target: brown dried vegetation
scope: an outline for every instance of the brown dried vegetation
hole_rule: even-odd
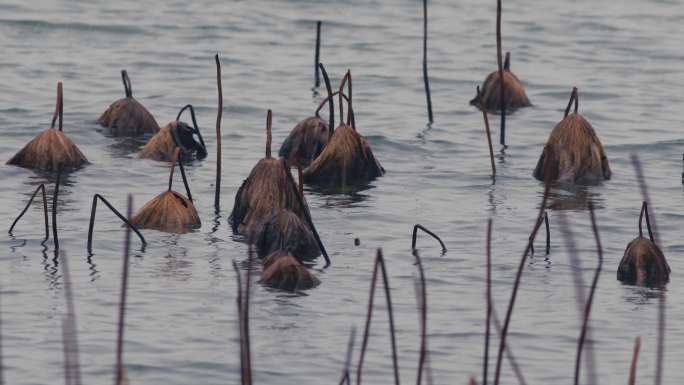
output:
[[[304,214],[298,203],[297,197],[299,193],[293,185],[289,183],[287,174],[289,170],[282,164],[283,160],[272,158],[270,154],[271,129],[270,125],[271,119],[271,113],[269,109],[267,124],[267,138],[266,157],[262,158],[254,167],[237,192],[230,220],[234,232],[245,236],[251,240],[264,222],[270,219],[274,210],[289,210],[300,218],[304,219]]]
[[[29,142],[6,163],[6,164],[48,171],[56,171],[60,169],[68,170],[70,169],[76,169],[89,162],[73,141],[62,132],[62,83],[58,82],[58,89],[57,104],[51,127],[44,131]],[[55,126],[55,121],[59,116],[59,131]]]
[[[160,127],[154,118],[148,110],[132,96],[132,88],[126,70],[122,70],[122,75],[126,96],[112,103],[109,107],[98,119],[99,124],[109,129],[112,135],[119,136],[149,134],[153,134],[159,131]]]
[[[314,288],[320,284],[319,279],[315,276],[296,258],[284,251],[276,251],[266,258],[263,265],[263,270],[259,283],[281,290],[292,291],[304,290]]]
[[[595,183],[610,179],[611,171],[602,145],[591,124],[583,117],[577,113],[577,92],[575,87],[566,112],[566,117],[554,127],[548,139],[534,172],[534,177],[540,180],[545,180],[544,170],[548,169],[545,165],[551,161],[552,171],[556,176],[554,180],[569,183]],[[568,115],[570,104],[575,101],[575,112]]]
[[[348,105],[347,124],[343,123],[335,129],[327,145],[320,154],[303,172],[304,181],[324,185],[343,186],[361,182],[366,182],[384,174],[384,170],[374,155],[369,144],[349,123],[353,124],[351,78],[351,74],[348,70],[340,85],[339,97],[340,109],[340,118],[344,116],[342,107],[343,99],[342,91],[345,84],[348,84]]]
[[[637,237],[628,244],[623,257],[618,267],[617,276],[618,280],[632,284],[644,286],[657,286],[665,284],[669,281],[670,268],[660,248],[652,241],[646,238],[641,237]]]
[[[283,143],[279,151],[279,156],[284,157],[290,166],[306,167],[320,154],[323,148],[327,145],[330,134],[327,123],[317,116],[313,116],[305,119],[295,126]]]
[[[160,194],[144,205],[130,221],[135,227],[145,229],[155,229],[161,231],[173,233],[186,233],[201,227],[201,222],[192,200],[180,159],[180,149],[176,148],[170,174],[169,186],[168,190]],[[172,179],[176,161],[180,164],[181,171],[188,194],[188,197],[172,190]]]
[[[306,182],[319,184],[343,186],[350,184],[369,181],[384,174],[384,170],[374,155],[368,142],[350,126],[345,124],[338,127],[322,153],[303,171],[304,178]]]
[[[280,250],[287,252],[302,260],[308,260],[316,258],[320,253],[319,247],[313,234],[305,222],[298,216],[289,210],[274,210],[271,218],[261,223],[258,229],[254,232],[258,255],[262,258]]]
[[[510,69],[510,53],[506,53],[506,60],[503,71],[504,85],[504,97],[505,107],[507,111],[519,108],[531,106],[531,103],[525,92],[524,87],[516,75]],[[489,111],[500,111],[501,107],[501,89],[499,71],[492,71],[486,78],[481,87],[478,88],[477,95],[469,103],[479,108],[483,106]]]

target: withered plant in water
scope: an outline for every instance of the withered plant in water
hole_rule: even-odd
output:
[[[611,178],[611,171],[602,145],[592,126],[582,115],[578,114],[578,94],[576,86],[572,92],[563,120],[557,124],[551,133],[534,171],[534,177],[539,180],[547,180],[546,170],[550,170],[554,175],[553,180],[568,183],[597,183]],[[574,102],[574,112],[570,114],[570,108]],[[552,149],[552,154],[548,151]]]
[[[333,131],[327,145],[320,154],[303,172],[305,182],[334,187],[341,187],[370,181],[384,174],[384,170],[374,155],[367,140],[357,132],[353,119],[351,74],[348,70],[340,85],[339,94],[340,120],[344,118],[343,105],[343,94],[344,84],[348,85],[348,100],[347,123],[343,122]]]
[[[269,255],[263,262],[263,269],[259,283],[278,289],[288,291],[295,291],[311,289],[319,285],[320,283],[319,279],[296,258],[292,254],[282,250],[278,250]]]
[[[87,159],[74,143],[74,142],[63,133],[63,89],[62,82],[58,82],[57,89],[57,98],[56,107],[50,128],[44,131],[28,143],[6,163],[10,165],[16,165],[22,167],[48,171],[69,170],[74,170],[88,163]],[[57,120],[59,121],[58,129],[54,127]]]
[[[520,80],[510,69],[510,52],[507,52],[505,58],[502,71],[497,70],[490,73],[486,78],[481,86],[477,87],[476,91],[476,95],[470,102],[471,105],[490,111],[501,111],[502,103],[507,111],[515,110],[519,108],[531,106],[531,103]],[[503,101],[501,97],[501,91],[502,85],[501,78],[503,74]]]
[[[181,156],[184,161],[190,161],[194,159],[203,160],[207,155],[207,151],[197,123],[194,109],[192,105],[188,104],[181,109],[178,114],[175,121],[169,123],[165,126],[150,139],[140,152],[139,157],[142,158],[164,161],[171,161],[173,157],[174,152],[177,147],[181,149]],[[191,112],[192,126],[184,122],[180,121],[181,114],[187,109]],[[200,141],[195,140],[195,134]]]
[[[478,86],[476,96],[470,102],[471,105],[491,111],[501,111],[503,116],[507,110],[530,106],[531,104],[520,81],[510,70],[510,51],[505,54],[505,62],[502,58],[502,40],[501,35],[502,13],[502,0],[497,0],[496,40],[497,46],[497,58],[498,70],[491,73],[487,76],[481,88]],[[502,120],[502,139],[505,135],[505,116]]]
[[[617,271],[617,279],[626,283],[644,286],[661,286],[665,284],[669,281],[670,268],[663,253],[656,243],[653,234],[650,223],[647,203],[645,200],[642,205],[639,221],[639,233],[638,237],[631,241],[627,246]],[[642,224],[645,216],[649,238],[643,237]]]
[[[329,128],[334,126],[334,116],[333,95],[329,78],[327,72],[321,62],[320,68],[323,75],[328,96],[316,111],[314,116],[307,118],[300,122],[293,128],[288,136],[284,141],[279,151],[279,156],[285,158],[290,166],[299,167],[306,167],[319,155],[327,144],[332,133]],[[319,111],[326,101],[330,106],[329,122],[325,122],[319,115]]]
[[[197,212],[194,206],[192,198],[182,162],[180,159],[180,149],[176,148],[173,161],[170,172],[168,189],[154,198],[143,206],[138,212],[130,221],[133,226],[144,229],[153,229],[165,232],[176,233],[186,233],[201,227],[201,222]],[[187,194],[187,197],[177,192],[172,190],[173,175],[176,163],[178,163]]]
[[[143,134],[154,134],[160,130],[159,125],[149,111],[139,102],[132,96],[132,86],[126,70],[122,70],[121,74],[125,92],[125,97],[114,102],[109,107],[98,119],[99,124],[109,129],[110,133],[116,136],[135,136]]]
[[[245,235],[248,239],[252,239],[262,224],[271,218],[274,210],[289,210],[301,219],[305,216],[304,210],[299,204],[297,187],[288,182],[289,169],[284,164],[283,160],[271,157],[271,135],[272,113],[269,109],[267,116],[267,136],[265,157],[259,160],[236,193],[233,209],[230,220],[234,233]]]

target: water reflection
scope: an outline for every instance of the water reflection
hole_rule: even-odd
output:
[[[589,202],[593,203],[594,209],[604,209],[604,199],[598,191],[594,191],[592,187],[584,185],[564,184],[557,183],[553,185],[549,192],[547,208],[551,210],[569,210],[576,211],[587,210]]]
[[[114,139],[112,143],[107,146],[107,148],[112,156],[116,158],[124,158],[128,157],[132,154],[137,153],[140,149],[151,137],[151,135],[147,135],[139,137],[116,137],[105,134],[106,137]]]
[[[623,287],[627,290],[624,298],[626,302],[634,304],[636,306],[641,306],[655,303],[661,299],[661,297],[665,298],[667,292],[667,288],[650,288],[623,283]]]
[[[364,184],[360,185],[350,186],[331,188],[333,187],[315,186],[309,186],[305,191],[311,192],[313,194],[325,199],[324,207],[337,208],[342,208],[355,206],[369,198],[370,194],[366,192],[375,188],[375,186],[370,184]]]

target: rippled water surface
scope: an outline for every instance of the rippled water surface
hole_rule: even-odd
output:
[[[315,20],[323,20],[322,59],[336,83],[347,68],[353,70],[356,123],[388,173],[361,190],[336,195],[306,189],[313,216],[334,264],[324,271],[320,257],[315,268],[322,285],[302,294],[290,294],[255,286],[251,310],[252,348],[256,384],[318,384],[338,381],[351,326],[362,329],[375,248],[384,248],[394,304],[402,382],[414,382],[420,342],[415,290],[417,271],[409,249],[412,224],[420,222],[441,235],[449,248],[445,256],[427,237],[418,240],[427,276],[431,373],[435,384],[466,383],[471,374],[480,377],[484,330],[484,248],[487,217],[494,218],[493,287],[498,315],[503,317],[518,263],[539,205],[544,187],[530,176],[549,132],[561,117],[573,84],[580,88],[580,110],[598,131],[613,169],[613,181],[573,191],[554,190],[551,199],[552,253],[528,259],[508,340],[529,384],[570,383],[581,320],[572,273],[578,267],[587,289],[597,258],[585,201],[595,202],[605,258],[591,319],[598,381],[603,384],[625,384],[635,336],[643,338],[638,370],[639,383],[649,383],[654,377],[658,298],[663,292],[619,284],[614,275],[626,244],[636,235],[641,196],[629,155],[636,151],[643,162],[662,245],[673,270],[667,287],[665,384],[684,382],[683,271],[682,114],[684,79],[681,23],[684,7],[680,1],[507,1],[504,5],[504,49],[512,51],[512,68],[523,81],[534,106],[508,117],[508,148],[496,157],[498,176],[492,185],[481,113],[468,105],[476,87],[495,66],[495,1],[431,1],[429,54],[435,123],[427,127],[421,68],[422,7],[419,1],[90,1],[3,1],[0,5],[0,161],[0,218],[7,229],[38,184],[53,181],[51,176],[3,163],[49,124],[54,105],[56,82],[64,81],[65,130],[92,163],[66,178],[59,200],[60,242],[71,262],[83,372],[86,383],[101,384],[112,382],[123,235],[118,219],[101,207],[96,225],[94,253],[88,256],[85,243],[92,194],[101,193],[122,210],[130,192],[137,208],[167,187],[168,164],[135,158],[140,143],[106,136],[94,122],[109,104],[123,95],[119,71],[126,67],[133,82],[133,93],[165,125],[182,105],[195,104],[210,156],[186,167],[203,225],[198,231],[180,236],[145,230],[149,245],[143,252],[134,239],[135,256],[131,264],[125,359],[132,384],[226,384],[240,381],[233,259],[244,269],[247,245],[234,240],[227,222],[235,192],[263,152],[266,109],[274,110],[274,152],[295,123],[311,114],[321,98],[312,94]],[[62,277],[49,242],[43,248],[40,206],[35,204],[12,235],[0,235],[3,363],[8,384],[58,384],[62,375],[61,319],[65,312]],[[393,382],[385,303],[378,297],[364,373],[366,384]],[[222,55],[224,89],[222,202],[219,216],[214,215],[216,88],[213,54]],[[559,230],[563,213],[575,234],[581,266],[572,263]],[[508,364],[503,364],[503,384],[517,383]],[[491,120],[498,144],[497,116]]]

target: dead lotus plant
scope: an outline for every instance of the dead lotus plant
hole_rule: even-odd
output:
[[[44,131],[28,143],[6,163],[10,165],[16,165],[22,167],[53,172],[60,170],[75,170],[88,163],[87,159],[74,143],[74,142],[63,133],[63,89],[62,82],[58,82],[57,89],[57,99],[55,111],[50,128]],[[58,119],[58,128],[55,128],[55,124]]]
[[[170,173],[169,180],[168,189],[145,204],[130,221],[132,225],[140,229],[153,229],[165,232],[174,233],[186,233],[201,227],[201,222],[195,207],[180,156],[180,150],[178,147],[175,151]],[[176,163],[178,163],[187,194],[187,197],[177,192],[172,190],[173,176]]]
[[[611,171],[602,145],[592,126],[582,115],[578,114],[578,89],[574,87],[566,110],[564,119],[555,126],[548,139],[533,174],[535,178],[542,181],[546,179],[545,171],[549,170],[553,175],[553,180],[566,183],[597,183],[611,178]],[[570,108],[574,102],[574,112],[570,114]]]
[[[333,131],[327,145],[318,157],[314,159],[308,167],[303,170],[303,176],[305,182],[334,187],[341,187],[370,181],[384,174],[384,170],[380,163],[375,157],[367,140],[358,133],[352,118],[352,89],[351,74],[348,70],[340,85],[339,94],[339,101],[341,124]],[[343,90],[346,83],[348,87],[348,101],[347,122],[341,121],[344,115],[343,106]]]
[[[619,264],[617,272],[617,279],[626,283],[644,286],[661,286],[665,284],[669,281],[670,268],[663,253],[656,243],[653,234],[649,217],[647,201],[643,201],[639,219],[639,235],[627,245],[622,259]],[[642,224],[645,216],[649,238],[643,237]]]
[[[185,162],[194,159],[203,160],[207,155],[207,151],[197,123],[194,109],[192,105],[188,104],[181,109],[176,117],[175,121],[169,123],[165,126],[151,138],[139,153],[139,157],[161,161],[171,161],[176,148],[181,148],[181,156]],[[185,109],[190,111],[193,127],[188,124],[179,120]],[[199,143],[194,137],[196,135],[199,141]]]
[[[132,96],[132,86],[126,70],[124,69],[121,74],[125,92],[125,97],[118,100],[111,104],[105,112],[98,118],[98,123],[104,127],[109,129],[110,133],[115,136],[136,136],[144,134],[152,134],[157,133],[160,129],[158,124],[150,112],[139,102]]]

